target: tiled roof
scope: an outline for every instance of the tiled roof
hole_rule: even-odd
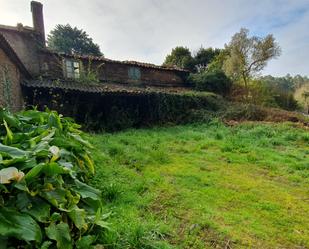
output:
[[[0,48],[4,49],[3,50],[11,60],[19,69],[23,75],[27,77],[27,78],[31,78],[31,76],[27,69],[26,69],[24,65],[19,58],[14,50],[10,45],[4,36],[0,33]]]
[[[10,31],[21,32],[31,32],[36,33],[36,32],[32,27],[24,26],[21,24],[16,25],[18,26],[9,26],[0,24],[0,30]]]
[[[161,93],[159,92],[165,93],[176,94],[186,92],[191,90],[189,88],[181,87],[158,87],[150,86],[152,87],[146,86],[131,86],[127,84],[102,83],[95,83],[97,84],[89,83],[83,83],[71,81],[67,81],[37,80],[28,80],[22,82],[22,85],[29,88],[35,88],[56,89],[60,89],[70,91],[74,91],[92,93],[122,93],[129,94],[152,93]]]
[[[76,58],[78,59],[91,60],[106,62],[121,64],[137,66],[141,67],[157,69],[164,70],[174,71],[189,72],[188,70],[176,67],[159,66],[154,64],[141,62],[133,61],[125,60],[127,61],[122,61],[114,60],[103,57],[92,56],[78,55],[72,55],[60,52],[56,52],[49,49],[42,49],[41,51],[45,53],[48,53],[56,55],[63,57]]]

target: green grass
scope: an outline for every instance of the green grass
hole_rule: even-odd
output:
[[[107,248],[309,248],[309,131],[294,127],[290,124],[244,124],[228,128],[219,122],[214,121],[204,125],[193,125],[137,130],[130,130],[113,134],[89,135],[89,138],[96,148],[93,152],[97,167],[96,177],[91,181],[94,186],[103,190],[106,210],[112,212],[110,220],[111,230],[100,235],[100,242]]]

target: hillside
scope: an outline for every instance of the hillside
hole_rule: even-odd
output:
[[[113,134],[89,135],[89,139],[95,146],[93,153],[97,168],[97,173],[91,184],[103,191],[107,210],[112,212],[110,220],[112,230],[100,235],[99,241],[107,248],[305,248],[309,247],[309,220],[307,214],[309,210],[308,196],[309,178],[309,137],[307,128],[300,128],[288,123],[282,124],[245,123],[233,126],[226,126],[219,122],[214,121],[209,124],[135,130],[130,130]]]

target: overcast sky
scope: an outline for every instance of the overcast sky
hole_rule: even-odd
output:
[[[231,36],[243,27],[248,28],[252,34],[260,36],[272,33],[282,48],[282,53],[281,57],[270,62],[262,74],[271,74],[279,76],[289,73],[293,75],[298,74],[309,75],[309,0],[64,0],[41,0],[44,5],[45,28],[47,33],[57,24],[69,24],[85,30],[100,46],[106,58],[121,60],[134,60],[159,64],[163,62],[165,57],[173,47],[180,45],[186,46],[195,52],[199,47],[217,47],[221,48],[230,41]],[[30,0],[0,0],[0,24],[15,25],[19,22],[32,27],[32,22],[30,10]]]

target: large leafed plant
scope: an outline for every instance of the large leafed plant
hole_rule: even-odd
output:
[[[92,146],[83,139],[78,125],[71,120],[51,111],[41,112],[34,110],[26,111],[13,115],[5,110],[0,110],[0,239],[0,248],[58,248],[62,249],[77,248],[89,248],[96,238],[93,231],[97,227],[107,228],[102,213],[101,193],[85,183],[90,175],[94,173],[94,166],[88,150]]]

